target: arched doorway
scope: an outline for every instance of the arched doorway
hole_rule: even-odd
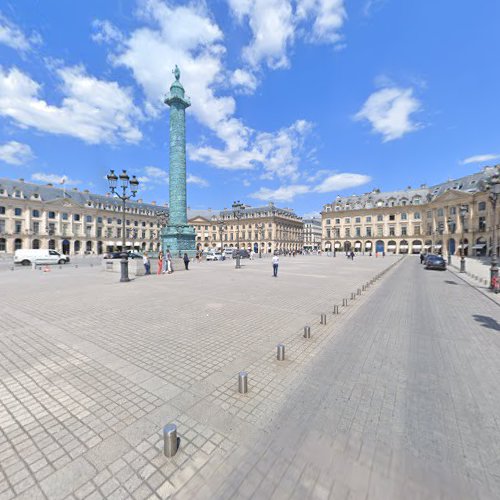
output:
[[[55,250],[56,244],[55,240],[51,239],[52,240],[49,240],[48,244],[48,248],[51,250]]]
[[[14,244],[14,248],[15,250],[19,250],[22,249],[22,240],[18,238],[19,239],[15,239]]]
[[[448,241],[448,252],[450,255],[454,255],[456,250],[456,243],[455,239],[451,238]]]
[[[36,239],[32,241],[32,249],[40,249],[40,240]]]
[[[86,253],[92,253],[92,241],[87,241],[86,244]]]
[[[0,238],[0,252],[6,252],[6,239],[4,238]]]
[[[354,251],[357,252],[361,252],[362,250],[362,245],[361,241],[356,241],[354,244]]]
[[[459,251],[463,252],[464,257],[465,256],[468,256],[468,240],[466,237],[463,241],[463,244],[461,243],[458,248],[459,248]]]
[[[352,244],[351,243],[350,241],[345,241],[344,244],[344,250],[345,252],[349,252],[351,249]]]
[[[390,240],[387,245],[387,251],[390,252],[396,253],[397,246],[396,241],[392,240]]]
[[[80,252],[81,246],[81,242],[77,240],[74,243],[74,252],[75,254],[79,252]]]
[[[254,253],[258,253],[259,252],[259,248],[258,243],[254,243]]]
[[[422,241],[420,240],[413,240],[412,243],[412,252],[413,254],[417,254],[421,252],[422,250]]]
[[[66,238],[62,243],[62,251],[64,255],[69,255],[70,251],[70,243]]]
[[[99,255],[103,253],[103,243],[102,241],[98,241],[97,244],[97,252]],[[145,248],[145,243],[143,243],[143,248]]]
[[[481,238],[477,238],[475,245],[474,244],[473,249],[474,251],[476,256],[486,256],[487,251],[487,247],[486,240],[484,237],[479,237]]]
[[[442,253],[443,247],[442,249],[443,244],[442,240],[438,240],[434,246],[434,253],[438,254],[442,254]]]
[[[399,253],[403,254],[407,254],[409,250],[408,240],[403,240],[400,242],[399,249]]]
[[[367,252],[371,253],[372,251],[372,242],[370,241],[366,241],[365,244],[365,252]]]
[[[425,243],[424,248],[427,253],[432,252],[432,241],[430,240],[426,240]]]
[[[331,251],[332,247],[332,245],[330,241],[326,241],[324,247],[324,251],[329,252]]]
[[[377,240],[375,246],[376,252],[379,253],[383,253],[385,250],[385,246],[383,241],[381,240]]]

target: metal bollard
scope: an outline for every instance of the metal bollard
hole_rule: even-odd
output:
[[[321,313],[320,320],[320,324],[325,325],[326,325],[327,320],[326,315],[325,313]]]
[[[248,373],[244,371],[241,371],[238,376],[238,389],[239,393],[244,394],[248,393]]]
[[[285,358],[285,345],[281,343],[277,345],[277,360],[279,361],[283,361]]]
[[[164,455],[167,457],[171,457],[175,455],[178,449],[177,428],[175,424],[169,424],[164,426],[163,430],[164,446]]]
[[[304,326],[304,335],[303,333],[304,338],[310,338],[311,336],[311,327],[309,326]]]
[[[356,295],[353,291],[351,294],[351,300],[355,300],[356,296]]]
[[[333,314],[339,314],[339,307],[338,305],[334,305]]]
[[[342,306],[346,307],[348,304],[348,299],[343,299],[343,301]]]

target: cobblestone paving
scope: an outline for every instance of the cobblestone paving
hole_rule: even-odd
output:
[[[269,260],[244,261],[244,268],[236,272],[232,262],[194,264],[190,273],[145,277],[128,284],[117,283],[117,276],[86,268],[2,274],[6,295],[0,306],[0,498],[272,498],[498,498],[500,490],[499,430],[500,398],[496,390],[500,344],[499,307],[450,273],[424,272],[412,256],[399,264],[396,257],[377,258],[361,257],[352,262],[340,256],[282,258],[279,279],[272,279]],[[162,426],[176,422],[181,440],[180,452],[169,460],[162,455]],[[384,269],[397,266],[335,316],[332,309]],[[236,374],[243,369],[249,371],[249,394],[237,393]],[[276,361],[276,343],[286,344],[286,361]],[[311,325],[311,340],[301,336],[305,324]],[[319,314],[328,313],[327,325],[319,325]]]

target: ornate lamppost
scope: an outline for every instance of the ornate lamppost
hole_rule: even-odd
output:
[[[223,219],[218,219],[217,222],[217,224],[219,228],[220,241],[221,247],[220,246],[221,256],[221,261],[223,257],[223,235],[227,228],[226,229],[226,224]]]
[[[256,228],[261,237],[261,240],[259,246],[259,258],[262,258],[262,243],[264,242],[265,232],[265,224],[263,223],[258,223],[260,224],[256,224]]]
[[[466,205],[461,205],[460,207],[461,229],[461,233],[460,256],[460,273],[465,273],[466,271],[465,265],[464,248],[464,227],[465,217],[468,212],[468,206]]]
[[[491,202],[493,212],[492,225],[492,247],[490,271],[490,289],[494,291],[496,290],[495,284],[498,278],[498,259],[497,248],[498,244],[497,237],[497,210],[496,210],[498,198],[500,197],[500,170],[497,166],[497,172],[486,181],[486,188],[489,192],[489,198]]]
[[[121,275],[120,282],[126,282],[130,281],[128,274],[128,255],[125,248],[126,244],[126,216],[125,212],[126,206],[126,201],[136,196],[139,183],[135,175],[130,178],[125,169],[118,177],[113,170],[111,170],[107,177],[111,193],[118,197],[122,202],[122,210],[123,214],[122,221],[122,234]],[[118,179],[120,182],[120,186],[117,186]],[[121,188],[121,194],[119,191]]]
[[[454,233],[454,228],[453,219],[450,217],[447,218],[448,236],[447,257],[447,261],[448,265],[451,265],[452,256],[451,253],[451,246],[450,244],[451,240],[450,236]]]
[[[237,247],[236,262],[235,269],[241,269],[240,260],[240,246],[239,239],[240,231],[239,222],[242,216],[242,210],[244,206],[240,201],[235,201],[232,205],[233,213],[234,217],[237,221]]]

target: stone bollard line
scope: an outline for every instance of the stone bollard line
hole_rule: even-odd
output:
[[[320,320],[320,324],[325,325],[326,325],[327,319],[326,315],[325,313],[321,313]]]
[[[348,304],[348,299],[344,298],[343,301],[342,306],[346,307]]]
[[[310,338],[311,336],[311,327],[309,326],[304,326],[304,335],[303,333],[304,338]]]
[[[339,314],[339,307],[338,305],[334,305],[333,314]]]

